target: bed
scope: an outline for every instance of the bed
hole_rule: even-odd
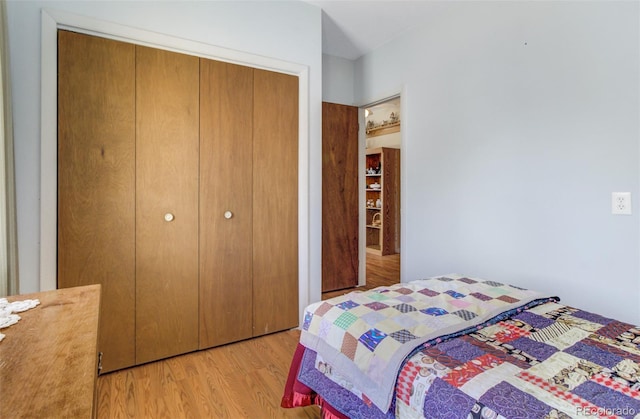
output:
[[[286,408],[319,404],[324,418],[534,418],[613,417],[640,418],[640,327],[561,304],[558,297],[502,283],[457,275],[448,275],[359,292],[354,292],[310,305],[305,311],[299,343],[293,358],[281,405]]]

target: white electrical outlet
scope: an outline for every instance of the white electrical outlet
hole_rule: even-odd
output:
[[[612,214],[619,215],[631,215],[631,192],[612,192]]]

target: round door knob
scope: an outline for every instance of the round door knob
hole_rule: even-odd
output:
[[[168,213],[164,215],[164,217],[165,221],[170,222],[174,220],[175,216],[171,213]]]
[[[227,210],[227,211],[224,212],[224,215],[225,219],[231,219],[233,217],[233,213],[232,212]]]

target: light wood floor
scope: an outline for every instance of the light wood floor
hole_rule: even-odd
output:
[[[400,282],[400,254],[384,256],[379,256],[371,254],[367,254],[366,261],[366,276],[367,280],[365,286],[323,293],[322,298],[323,300],[347,293],[356,290],[363,290],[372,289],[381,286],[394,284]]]
[[[299,330],[291,330],[203,351],[196,352],[103,375],[98,378],[97,418],[310,418],[320,418],[319,408],[315,406],[291,409],[280,408],[280,403],[292,356],[299,338]],[[367,254],[367,287],[357,289],[367,289],[399,282],[399,255],[380,257]],[[352,290],[344,290],[337,293],[344,293]]]

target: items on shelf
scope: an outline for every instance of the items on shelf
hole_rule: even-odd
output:
[[[366,158],[367,175],[366,182],[366,246],[367,252],[383,256],[399,252],[399,221],[400,213],[399,208],[400,154],[398,149],[382,147],[378,148],[367,149]]]

